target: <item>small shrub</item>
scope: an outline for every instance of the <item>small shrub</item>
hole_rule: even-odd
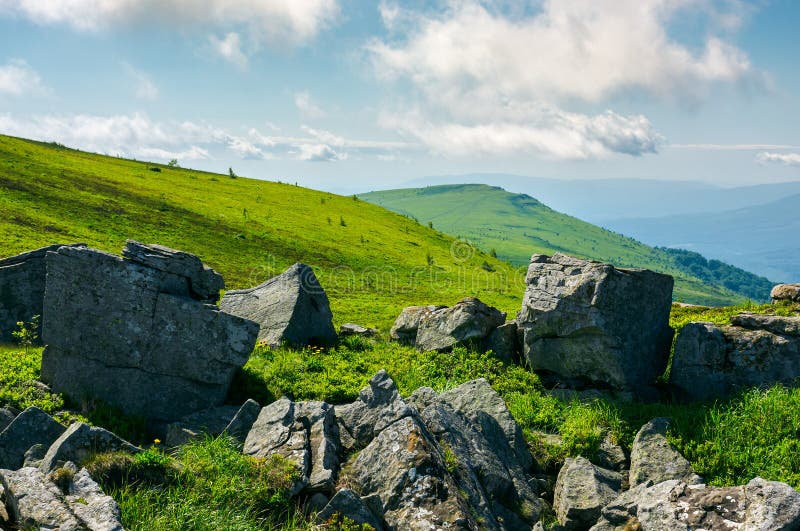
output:
[[[12,335],[19,344],[24,347],[26,356],[28,354],[29,348],[33,346],[39,338],[38,334],[40,318],[40,315],[34,315],[28,323],[21,321],[17,322],[17,330],[12,332]]]

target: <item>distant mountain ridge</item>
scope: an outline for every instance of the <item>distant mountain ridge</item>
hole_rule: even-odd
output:
[[[551,254],[558,251],[584,258],[606,261],[618,266],[646,268],[671,274],[676,277],[676,298],[689,302],[708,304],[722,304],[747,298],[758,300],[767,300],[772,284],[769,280],[718,261],[709,261],[695,253],[678,253],[671,250],[653,248],[635,240],[558,212],[526,194],[515,194],[494,186],[478,184],[457,184],[373,192],[359,195],[362,199],[417,219],[447,233],[466,239],[486,251],[493,251],[499,257],[519,265],[526,264],[533,252]]]

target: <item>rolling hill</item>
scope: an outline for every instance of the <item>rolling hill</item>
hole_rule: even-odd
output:
[[[520,308],[525,271],[482,253],[462,257],[453,251],[457,243],[453,238],[368,202],[280,183],[215,174],[82,152],[59,146],[0,135],[0,257],[55,243],[84,242],[98,249],[119,253],[127,238],[166,245],[194,253],[225,276],[228,289],[255,286],[299,260],[313,266],[329,295],[336,323],[352,321],[386,330],[406,304],[451,304],[465,296],[474,295],[512,315]],[[493,273],[481,266],[489,263]]]
[[[653,245],[686,248],[735,265],[782,282],[800,282],[800,213],[800,193],[759,205],[714,213],[653,218],[609,220],[605,225]]]
[[[647,268],[671,274],[676,277],[675,299],[688,302],[716,305],[731,303],[744,298],[763,300],[768,298],[771,281],[718,262],[708,262],[700,256],[679,255],[675,252],[650,247],[632,239],[555,211],[528,195],[511,193],[497,187],[475,184],[461,184],[375,192],[359,195],[365,200],[412,217],[458,237],[466,239],[516,265],[526,264],[532,252],[550,253],[558,251],[577,256],[605,261],[621,266]]]

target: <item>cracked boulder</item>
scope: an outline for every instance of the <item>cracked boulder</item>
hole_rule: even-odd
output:
[[[390,339],[404,345],[412,346],[415,345],[419,326],[422,319],[434,312],[447,307],[444,306],[431,305],[427,306],[412,306],[404,308],[395,321],[390,331]]]
[[[453,306],[422,313],[417,328],[415,346],[421,351],[448,351],[457,345],[472,343],[481,346],[484,340],[498,327],[505,323],[505,313],[485,304],[476,298],[470,297],[462,300]]]
[[[676,340],[669,382],[680,399],[691,401],[706,400],[728,397],[743,389],[751,387],[766,387],[779,383],[791,386],[800,375],[800,317],[788,317],[744,313],[731,317],[731,326],[720,326],[710,323],[690,323],[682,328]]]
[[[87,248],[61,247],[46,254],[47,275],[41,336],[47,345],[42,355],[42,378],[56,392],[64,393],[77,402],[99,399],[129,414],[160,421],[172,421],[194,412],[222,404],[235,373],[247,360],[255,344],[258,327],[256,323],[224,312],[197,299],[204,296],[213,298],[212,287],[198,294],[198,284],[204,277],[215,278],[193,255],[129,242],[125,258]]]
[[[557,253],[552,256],[533,254],[526,278],[526,289],[521,310],[517,316],[517,323],[521,332],[523,356],[533,369],[549,384],[559,383],[579,388],[602,387],[647,394],[655,379],[664,372],[668,360],[673,332],[669,325],[673,283],[672,277],[647,270],[616,268],[612,265],[579,259]]]
[[[285,342],[294,346],[317,345],[331,345],[336,343],[337,335],[332,323],[332,315],[327,296],[311,268],[306,264],[296,263],[280,275],[273,278],[256,287],[240,290],[232,290],[225,293],[220,304],[221,310],[256,322],[260,327],[257,338],[273,348],[279,347]]]
[[[338,431],[332,406],[323,402],[294,402],[285,397],[263,408],[246,437],[243,450],[246,455],[261,458],[279,455],[294,463],[297,467],[300,478],[293,488],[292,495],[304,491],[308,493],[321,492],[329,493],[333,491],[339,467],[339,442]]]

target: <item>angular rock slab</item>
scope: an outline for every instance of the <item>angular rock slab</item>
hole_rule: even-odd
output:
[[[629,481],[631,487],[648,482],[655,484],[665,481],[677,479],[689,484],[698,484],[702,482],[702,478],[695,474],[689,462],[668,442],[666,435],[670,422],[668,418],[660,417],[652,420],[640,428],[635,437],[631,450]]]
[[[64,531],[122,531],[119,507],[112,498],[104,494],[85,469],[78,471],[71,480],[66,492],[63,492],[38,469],[27,467],[16,471],[0,470],[0,480],[5,491],[6,503],[10,510],[12,520],[22,529],[58,529]]]
[[[156,269],[95,250],[62,247],[47,254],[47,287],[45,292],[42,335],[47,345],[42,358],[42,379],[51,384],[54,391],[64,393],[77,401],[96,397],[130,414],[166,421],[175,420],[191,413],[219,405],[223,402],[235,371],[243,365],[254,347],[258,328],[256,323],[220,311],[215,306],[201,303],[194,299],[186,277],[160,269]]]
[[[0,468],[16,470],[23,466],[26,453],[33,445],[41,445],[48,447],[67,429],[49,415],[38,408],[31,406],[21,413],[0,434]]]
[[[287,398],[282,398],[262,409],[244,441],[243,453],[258,458],[264,458],[274,455],[280,455],[295,463],[301,477],[292,489],[294,494],[304,491],[309,493],[318,492],[332,493],[339,468],[339,442],[338,431],[332,406],[323,402],[293,402]]]
[[[404,308],[395,321],[390,331],[390,338],[395,341],[401,344],[411,346],[415,345],[419,326],[422,319],[434,312],[446,308],[446,306],[430,305],[428,306],[412,306]]]
[[[120,438],[113,433],[100,427],[93,427],[81,422],[75,422],[54,441],[39,464],[39,469],[45,472],[50,472],[68,462],[81,464],[94,454],[113,451],[119,451],[134,454],[141,452],[141,449]]]
[[[583,457],[567,458],[558,475],[555,487],[553,507],[560,523],[566,531],[582,531],[590,528],[597,520],[601,513],[601,509],[619,495],[621,489],[622,477],[618,473],[597,467]]]
[[[45,256],[47,252],[56,250],[63,245],[52,245],[0,260],[0,342],[11,342],[13,338],[12,334],[17,328],[17,322],[29,322],[34,315],[43,315],[43,304],[46,282],[46,273]],[[82,247],[86,244],[68,244],[73,247]],[[39,335],[42,330],[36,330]]]
[[[485,304],[478,299],[470,297],[462,300],[452,307],[438,309],[430,312],[422,312],[417,329],[415,345],[420,351],[446,351],[457,345],[473,341],[481,344],[491,333],[495,329],[505,323],[505,313]]]
[[[533,254],[526,278],[526,289],[517,322],[523,336],[523,354],[533,370],[551,376],[554,380],[577,386],[591,385],[638,392],[644,386],[651,385],[666,368],[673,332],[668,323],[672,297],[673,280],[671,276],[640,269],[620,269],[608,264],[583,260],[556,253],[552,257]]]
[[[304,264],[296,263],[280,275],[258,286],[242,290],[233,290],[226,292],[219,306],[224,311],[256,322],[261,326],[257,338],[273,348],[279,347],[284,341],[295,346],[303,346],[311,344],[330,345],[337,341],[337,335],[332,323],[332,315],[327,296],[311,268]]]
[[[720,326],[710,323],[690,323],[683,327],[676,340],[675,348],[669,382],[675,388],[678,398],[689,401],[707,400],[727,397],[747,387],[766,387],[778,383],[791,386],[800,375],[800,317],[784,317],[768,315],[741,314],[731,318],[731,326]]]
[[[767,481],[757,477],[744,486],[730,487],[712,487],[704,485],[689,485],[679,480],[671,480],[652,485],[648,482],[632,488],[603,508],[600,519],[591,531],[618,531],[634,529],[651,530],[686,530],[715,529],[750,531],[794,530],[800,528],[800,494],[785,483]]]

